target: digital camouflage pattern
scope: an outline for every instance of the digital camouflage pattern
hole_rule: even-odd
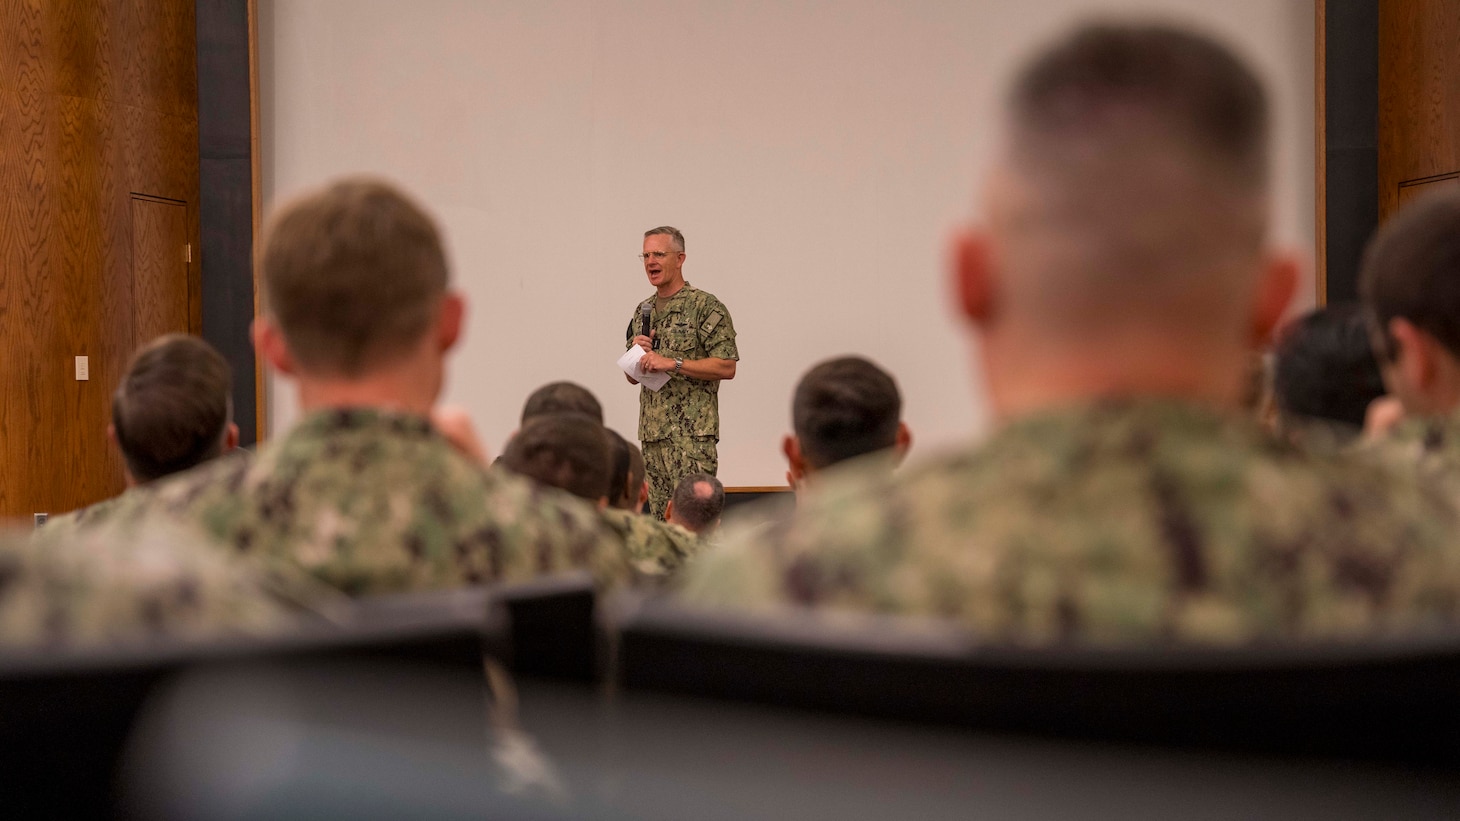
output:
[[[662,520],[664,509],[678,480],[688,472],[702,471],[715,476],[717,467],[716,446],[719,435],[718,382],[695,379],[674,374],[658,392],[640,388],[639,438],[644,450],[652,514]],[[739,361],[735,330],[729,311],[717,297],[687,283],[659,309],[653,295],[636,306],[626,332],[626,350],[639,333],[642,306],[651,308],[651,327],[655,334],[655,351],[662,356],[692,360],[715,358]],[[656,460],[650,457],[651,445],[670,443],[657,449],[660,454]]]
[[[323,410],[307,417],[277,441],[261,449],[252,464],[225,458],[148,486],[146,503],[113,515],[114,522],[163,515],[196,526],[233,552],[265,562],[291,564],[350,596],[376,594],[525,579],[570,569],[589,569],[605,585],[626,580],[629,571],[619,543],[590,506],[557,490],[544,488],[503,471],[488,471],[462,456],[422,417],[369,409]]]
[[[273,632],[307,619],[332,619],[341,616],[342,597],[299,572],[280,568],[267,570],[213,546],[200,534],[167,522],[132,531],[133,538],[121,539],[102,527],[55,533],[43,543],[18,533],[0,535],[0,642],[9,645],[83,645],[103,642],[136,641],[159,637],[194,638]]]
[[[648,516],[621,509],[611,508],[602,512],[607,524],[622,538],[630,563],[641,576],[653,578],[668,576],[701,550],[703,543],[697,535],[675,524],[660,521]]]
[[[1181,403],[1151,400],[1102,403],[1030,416],[1006,426],[985,444],[943,457],[895,477],[859,475],[822,483],[760,539],[734,537],[685,568],[682,597],[717,606],[762,607],[781,604],[951,618],[992,640],[1035,645],[1070,640],[1098,643],[1170,641],[1233,643],[1279,637],[1309,638],[1416,629],[1460,617],[1460,556],[1456,510],[1437,489],[1370,459],[1316,454],[1271,441],[1254,424]]]
[[[717,474],[718,462],[716,440],[711,437],[680,437],[671,439],[643,443],[642,451],[649,485],[649,503],[651,514],[660,521],[665,520],[665,510],[680,479],[691,473],[706,473],[713,476]]]
[[[80,534],[108,526],[119,513],[126,517],[129,511],[136,511],[146,506],[146,498],[150,493],[147,483],[126,490],[123,494],[50,519],[45,525],[34,531],[33,539],[44,544],[71,539]],[[217,458],[235,460],[249,460],[252,456],[251,451],[236,449]]]
[[[1416,466],[1423,480],[1446,482],[1452,493],[1460,493],[1460,413],[1446,417],[1406,419],[1376,442],[1366,442],[1361,446],[1366,450],[1381,453],[1403,465]]]

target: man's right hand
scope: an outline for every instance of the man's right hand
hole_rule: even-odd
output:
[[[638,335],[633,338],[633,344],[637,345],[647,352],[653,351],[653,338],[657,335],[657,331],[651,331],[650,336]]]

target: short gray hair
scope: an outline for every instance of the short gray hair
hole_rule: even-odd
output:
[[[676,228],[669,226],[661,226],[645,231],[644,238],[656,235],[666,235],[671,237],[679,253],[684,253],[685,245],[683,234]]]

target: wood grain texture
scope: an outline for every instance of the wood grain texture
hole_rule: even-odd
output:
[[[1326,97],[1326,0],[1316,0],[1315,5],[1315,188],[1315,272],[1316,304],[1321,307],[1327,304],[1327,147],[1326,124],[1327,118]]]
[[[189,322],[188,297],[188,263],[185,252],[188,236],[186,204],[178,202],[134,197],[131,202],[132,238],[132,292],[134,329],[133,348],[138,347],[163,334],[187,330]]]
[[[1399,208],[1402,185],[1460,172],[1460,4],[1443,0],[1380,0],[1379,15],[1379,205],[1381,222]]]
[[[262,224],[261,116],[259,69],[258,0],[247,0],[250,103],[250,141],[253,247],[257,254]],[[265,388],[266,380],[262,357],[256,357],[255,362],[256,434],[258,443],[265,442],[268,422],[268,406]],[[254,281],[254,317],[260,316],[260,285],[257,275],[257,267],[253,265]]]
[[[192,4],[185,0],[0,0],[0,313],[0,517],[28,516],[32,512],[58,513],[113,495],[123,486],[121,461],[106,439],[111,394],[136,343],[132,195],[160,195],[184,204],[172,206],[172,231],[181,230],[196,246],[198,179],[195,66],[193,61]],[[185,271],[181,293],[166,295],[167,305],[187,305],[194,289]],[[83,383],[74,379],[74,356],[90,356],[91,378]],[[197,331],[201,308],[182,310],[184,328]],[[165,287],[177,290],[176,271]],[[155,287],[143,295],[150,305]]]

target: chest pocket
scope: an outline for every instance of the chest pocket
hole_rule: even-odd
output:
[[[662,350],[682,354],[688,354],[693,353],[696,347],[697,339],[696,330],[685,315],[676,313],[667,317],[660,333],[662,337]]]

